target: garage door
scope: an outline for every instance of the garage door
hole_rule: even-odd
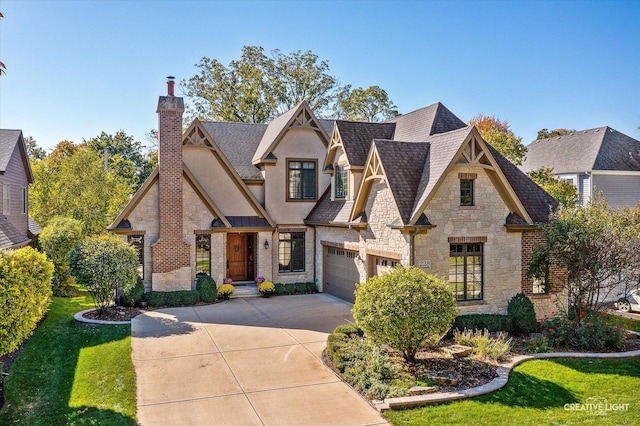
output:
[[[400,261],[388,258],[378,257],[373,257],[373,265],[372,276],[379,276],[384,273],[388,272],[394,267],[400,264]]]
[[[358,271],[354,261],[358,252],[332,247],[325,247],[324,252],[324,290],[328,293],[352,303],[354,302],[355,298],[354,292],[356,283],[360,281]]]

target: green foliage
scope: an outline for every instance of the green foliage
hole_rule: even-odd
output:
[[[552,348],[551,344],[547,338],[543,336],[539,336],[528,340],[525,345],[527,350],[532,353],[543,353],[550,352]]]
[[[39,236],[39,244],[46,254],[48,259],[52,261],[54,265],[54,273],[52,283],[53,295],[56,296],[66,297],[77,296],[78,291],[70,274],[69,269],[69,259],[71,251],[82,241],[82,223],[76,219],[61,217],[54,217],[42,231]]]
[[[285,288],[284,284],[279,283],[275,283],[274,286],[276,295],[283,295],[285,292]]]
[[[507,313],[512,318],[513,324],[513,332],[517,334],[528,334],[538,330],[538,326],[534,306],[530,299],[526,295],[519,293],[512,297],[507,306]]]
[[[361,337],[364,336],[364,332],[359,328],[357,326],[355,323],[350,323],[346,324],[340,325],[334,329],[333,333],[335,334],[356,335]]]
[[[346,86],[337,96],[336,108],[336,117],[347,120],[376,122],[388,120],[398,115],[397,107],[389,98],[387,92],[378,86],[371,86],[366,89],[359,87],[352,90],[350,86]]]
[[[180,304],[184,306],[192,306],[200,302],[200,296],[198,291],[196,290],[184,290],[179,292],[180,294]]]
[[[317,287],[315,283],[316,282],[307,282],[306,285],[306,291],[309,293],[316,293],[317,291]]]
[[[469,125],[475,125],[483,138],[487,142],[501,154],[506,158],[516,165],[521,165],[528,149],[522,143],[522,138],[514,135],[507,120],[502,121],[494,116],[487,116],[480,114],[471,119]]]
[[[296,290],[295,284],[293,283],[287,283],[285,284],[284,285],[284,290],[285,294],[291,295],[295,294]]]
[[[307,287],[306,283],[302,282],[300,282],[294,284],[295,288],[295,292],[299,294],[303,294],[307,292]]]
[[[211,303],[215,301],[217,297],[217,287],[214,279],[207,275],[202,275],[198,277],[196,285],[196,289],[199,293],[201,300],[206,303]]]
[[[584,311],[579,313],[578,318],[572,320],[562,317],[557,317],[544,320],[541,325],[542,333],[554,347],[566,347],[584,350],[600,351],[606,348],[615,350],[619,349],[624,345],[625,339],[625,331],[618,325],[612,325],[608,324],[605,311]]]
[[[486,329],[490,332],[497,332],[499,331],[512,332],[512,320],[510,316],[497,314],[469,314],[457,316],[453,324],[452,329],[465,330],[465,329],[472,330],[481,330]]]
[[[376,399],[383,399],[387,397],[402,396],[406,394],[406,389],[399,388],[392,385],[394,381],[405,376],[401,369],[390,361],[389,357],[381,352],[380,348],[370,344],[363,338],[355,335],[349,336],[342,333],[330,334],[327,341],[327,355],[331,360],[335,368],[342,373],[344,380],[369,398]]]
[[[456,300],[444,281],[429,275],[417,268],[405,268],[399,267],[384,275],[372,277],[356,289],[356,299],[352,312],[357,324],[369,339],[376,343],[386,344],[395,349],[403,352],[404,358],[412,362],[417,351],[425,345],[436,344],[448,331],[456,316]]]
[[[145,294],[145,298],[149,305],[150,306],[154,307],[165,306],[166,304],[166,296],[167,292],[153,291],[152,291]]]
[[[52,263],[48,261],[45,255],[29,247],[11,251],[0,250],[0,356],[15,350],[24,340],[30,336],[39,321],[44,315],[47,309],[51,295],[51,283],[54,267]]]
[[[457,344],[473,347],[473,356],[480,359],[486,358],[501,362],[506,361],[513,345],[512,339],[508,339],[504,334],[500,334],[495,338],[490,337],[489,331],[485,329],[476,331],[468,330],[461,331],[457,330],[454,331],[454,339]]]
[[[573,129],[560,128],[549,131],[547,128],[543,128],[537,132],[537,136],[536,139],[544,139],[559,136],[563,136],[572,133],[577,131]]]
[[[630,331],[640,332],[640,320],[637,320],[613,314],[607,314],[606,317],[607,323],[611,325],[618,325],[622,328],[626,330],[632,330]]]
[[[137,278],[138,257],[135,249],[122,240],[112,235],[104,235],[97,237],[88,237],[77,247],[73,251],[70,258],[71,272],[75,277],[77,281],[86,287],[93,299],[96,307],[100,312],[109,305],[119,287],[126,293],[135,285]]]
[[[550,265],[555,265],[567,275],[562,278],[568,294],[570,309],[578,312],[592,309],[599,309],[605,299],[615,291],[620,283],[632,289],[640,280],[640,209],[621,208],[610,209],[605,200],[595,196],[586,206],[572,208],[561,206],[551,217],[550,222],[542,227],[545,243],[536,248],[533,253],[533,258],[528,270],[528,276],[545,281],[550,272]]]
[[[165,304],[171,307],[176,307],[181,305],[182,301],[181,302],[182,297],[180,291],[170,291],[165,293]]]
[[[27,152],[27,155],[31,163],[36,161],[45,159],[47,156],[47,152],[42,148],[38,146],[36,141],[32,136],[24,137],[24,141]]]
[[[553,169],[548,167],[542,167],[541,169],[529,172],[528,175],[534,182],[551,195],[562,205],[568,207],[572,207],[576,205],[578,201],[578,194],[574,185],[569,181],[556,177],[553,173]]]
[[[46,159],[35,162],[32,166],[34,181],[29,191],[30,214],[41,226],[47,226],[53,217],[60,216],[73,218],[82,222],[84,235],[94,235],[102,233],[128,201],[132,190],[129,182],[112,169],[105,171],[103,156],[86,145],[75,145],[71,142],[63,141],[57,145],[55,149]]]
[[[138,277],[135,285],[133,286],[127,291],[123,293],[122,302],[123,306],[135,306],[136,304],[144,299],[145,289],[143,280],[139,277]]]
[[[225,121],[255,123],[264,123],[289,110],[301,102],[306,101],[314,112],[322,117],[338,111],[343,115],[379,118],[397,115],[397,111],[385,92],[376,85],[365,89],[359,88],[351,91],[349,87],[341,88],[337,78],[331,75],[328,62],[320,59],[313,51],[296,51],[286,54],[276,49],[271,52],[271,56],[267,56],[261,46],[243,46],[241,58],[231,61],[227,67],[217,60],[203,57],[197,65],[198,74],[180,83],[192,102],[194,110],[189,111],[190,119],[197,117],[203,120]]]
[[[73,314],[92,307],[92,302],[85,290],[78,298],[53,298],[46,315],[14,361],[4,383],[5,404],[0,414],[0,425],[136,425],[136,381],[131,356],[131,325],[89,326],[73,320]]]

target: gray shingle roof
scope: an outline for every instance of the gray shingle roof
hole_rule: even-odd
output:
[[[406,114],[401,115],[388,121],[388,123],[396,123],[396,129],[393,138],[395,140],[411,142],[422,142],[432,135],[459,129],[468,126],[442,104],[439,102]]]
[[[18,142],[22,134],[22,130],[16,130],[0,129],[0,172],[5,172],[8,164]]]
[[[28,232],[33,236],[38,235],[41,231],[42,233],[42,228],[35,220],[30,217],[28,217]]]
[[[419,185],[422,179],[424,166],[428,161],[431,145],[427,143],[405,142],[375,140],[373,144],[377,151],[389,185],[399,211],[402,222],[407,225],[411,219],[414,202]]]
[[[593,129],[575,132],[568,135],[537,140],[527,146],[528,152],[521,169],[526,172],[539,169],[543,167],[552,167],[555,173],[578,173],[599,170],[640,171],[640,142],[609,127],[601,127]]]
[[[336,120],[335,122],[341,138],[348,161],[351,166],[364,166],[371,144],[374,139],[392,139],[393,134],[396,126],[394,123],[376,123]]]
[[[298,113],[300,104],[295,107],[270,121],[253,155],[252,161],[258,161],[266,156],[270,153],[267,152],[274,141],[283,129],[286,124]]]
[[[318,201],[305,220],[308,222],[345,224],[349,222],[349,218],[354,202],[353,200],[348,201],[340,200],[331,201],[331,187],[329,187]]]
[[[29,238],[18,231],[7,219],[4,215],[0,214],[0,249],[5,249],[12,248],[18,246],[23,245],[29,241]]]
[[[262,176],[259,170],[252,164],[251,160],[267,128],[267,124],[254,124],[230,122],[202,122],[203,126],[223,152],[242,179],[250,179],[263,180]]]

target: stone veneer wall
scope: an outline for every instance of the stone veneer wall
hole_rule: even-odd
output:
[[[474,193],[475,206],[461,208],[458,173],[460,170],[451,171],[446,177],[425,211],[426,215],[435,227],[424,234],[419,234],[415,239],[415,264],[427,272],[448,280],[449,262],[449,237],[486,237],[487,241],[484,245],[484,293],[482,301],[472,302],[462,302],[458,304],[460,313],[506,313],[507,303],[521,288],[521,234],[517,232],[507,232],[504,224],[509,211],[502,199],[483,169],[471,169],[465,168],[464,172],[474,172],[478,174],[474,186]]]
[[[315,261],[314,257],[315,253],[314,248],[315,242],[314,237],[313,228],[304,226],[294,225],[281,228],[273,234],[270,246],[270,251],[272,252],[273,278],[273,283],[285,283],[308,282],[313,282],[315,275],[314,265]],[[279,272],[279,261],[278,257],[279,237],[279,232],[305,232],[305,272],[287,272],[283,273]]]
[[[375,250],[394,253],[401,256],[401,263],[406,266],[410,263],[410,238],[408,234],[402,234],[399,230],[390,228],[388,225],[398,220],[398,213],[391,192],[384,181],[378,181],[372,185],[368,201],[367,200],[366,210],[368,225],[367,229],[361,232],[361,255],[363,259],[370,260],[367,256],[367,250]]]

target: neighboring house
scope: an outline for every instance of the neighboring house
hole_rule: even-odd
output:
[[[28,185],[33,182],[33,178],[21,130],[12,130],[0,129],[0,188],[2,196],[2,208],[0,216],[0,249],[12,249],[22,247],[28,244],[33,236],[38,234],[41,229],[33,220],[28,217]]]
[[[556,175],[573,183],[578,192],[580,203],[584,204],[595,194],[601,191],[611,207],[637,207],[640,201],[640,142],[609,127],[602,127],[588,130],[574,132],[567,135],[537,140],[528,145],[528,153],[521,169],[526,173],[545,167],[551,167]]]
[[[254,124],[194,121],[185,132],[181,131],[183,99],[173,96],[173,81],[169,81],[169,94],[159,98],[159,165],[109,228],[138,247],[146,289],[165,291],[193,288],[197,273],[207,273],[220,283],[226,276],[237,282],[252,282],[257,275],[278,283],[314,281],[320,290],[352,302],[355,285],[398,264],[414,265],[448,280],[463,312],[505,312],[508,300],[519,291],[531,295],[541,315],[553,309],[552,298],[524,276],[534,246],[541,238],[536,226],[545,222],[557,202],[484,141],[475,127],[469,127],[440,103],[379,123],[322,120],[315,117],[305,101],[267,124]]]

